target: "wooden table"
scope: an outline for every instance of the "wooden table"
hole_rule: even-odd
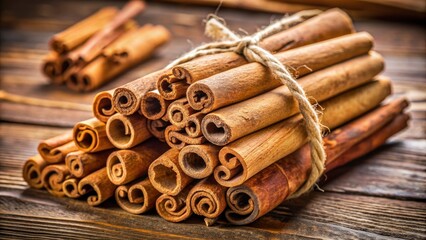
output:
[[[421,25],[373,20],[356,21],[356,29],[370,32],[376,39],[376,50],[385,56],[387,65],[385,74],[393,79],[395,95],[405,95],[412,101],[410,109],[412,118],[409,129],[376,151],[348,165],[330,173],[322,187],[326,192],[314,192],[300,199],[285,203],[253,224],[242,227],[230,226],[223,222],[211,227],[205,227],[200,218],[193,218],[180,224],[166,222],[154,213],[139,216],[127,213],[118,208],[112,200],[99,207],[90,207],[83,201],[52,197],[44,191],[29,189],[21,175],[22,163],[30,156],[35,154],[38,141],[59,134],[76,122],[90,117],[91,113],[87,112],[43,108],[5,102],[0,104],[0,237],[48,239],[67,238],[109,238],[113,239],[154,238],[162,239],[179,238],[221,238],[225,239],[240,238],[389,238],[426,239],[426,233],[426,132],[426,86],[425,75],[426,59],[425,32]],[[50,86],[40,72],[40,61],[47,52],[47,43],[51,35],[105,5],[121,5],[123,2],[111,1],[29,1],[6,0],[1,2],[1,50],[0,63],[1,89],[17,94],[34,97],[84,103],[90,103],[95,93],[81,94],[68,91],[62,87]],[[151,3],[147,11],[138,19],[140,23],[148,22],[166,25],[174,33],[173,41],[159,52],[154,58],[140,65],[100,90],[109,89],[160,68],[183,52],[204,41],[202,20],[213,8]],[[268,23],[280,15],[221,9],[220,14],[233,29],[242,28],[249,32]]]

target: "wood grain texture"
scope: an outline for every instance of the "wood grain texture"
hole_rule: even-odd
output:
[[[411,102],[409,110],[412,120],[408,129],[374,152],[353,163],[330,172],[322,185],[326,193],[314,192],[303,198],[286,202],[251,225],[241,227],[229,226],[220,218],[216,226],[206,228],[201,218],[193,217],[181,224],[173,224],[163,220],[152,211],[145,215],[132,215],[121,210],[111,199],[96,209],[89,207],[85,201],[51,197],[46,191],[29,189],[22,177],[22,165],[27,158],[35,154],[38,142],[62,133],[69,129],[77,122],[91,117],[91,113],[34,107],[0,101],[0,189],[0,235],[9,238],[65,239],[78,238],[145,239],[149,238],[162,239],[188,238],[195,239],[282,239],[340,238],[351,239],[390,239],[395,238],[426,239],[426,193],[426,81],[425,32],[420,24],[363,20],[354,22],[358,31],[368,31],[375,39],[375,50],[385,57],[386,66],[384,74],[392,78],[395,96],[406,96]],[[26,96],[90,104],[96,93],[80,94],[68,91],[63,87],[50,86],[40,70],[41,59],[48,52],[47,43],[52,34],[61,30],[105,5],[122,6],[124,1],[67,1],[55,2],[44,0],[23,1],[3,0],[0,9],[0,88],[9,92]],[[151,1],[146,11],[137,18],[140,23],[148,22],[165,25],[171,30],[173,37],[172,43],[164,47],[152,58],[99,89],[109,90],[164,66],[176,57],[202,42],[209,41],[203,34],[202,20],[217,8],[165,4]],[[250,33],[281,16],[249,11],[221,8],[218,14],[225,19],[231,29],[242,28]]]

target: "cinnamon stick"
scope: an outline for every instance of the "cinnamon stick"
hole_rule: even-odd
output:
[[[148,120],[147,123],[148,130],[154,137],[163,142],[165,142],[165,129],[171,124],[167,121],[162,120],[164,119],[159,119],[155,120]]]
[[[74,143],[77,145],[78,149],[84,152],[98,152],[103,150],[110,149],[114,147],[110,142],[107,136],[105,123],[101,122],[95,118],[93,118],[77,123],[74,127],[73,131],[73,135]]]
[[[299,114],[288,119],[275,124],[242,138],[222,148],[219,154],[219,160],[222,165],[217,167],[214,172],[215,178],[217,182],[224,186],[231,187],[239,185],[254,175],[273,163],[295,151],[307,142],[307,138],[303,117]],[[371,82],[359,87],[341,94],[322,103],[321,104],[324,109],[322,115],[321,124],[330,129],[334,128],[362,114],[376,106],[391,93],[390,81],[386,79]]]
[[[209,176],[213,173],[215,167],[219,164],[218,155],[220,147],[210,144],[204,144],[202,145],[188,145],[181,149],[178,160],[181,170],[187,175],[191,177],[196,179],[200,179],[205,178]]]
[[[166,194],[162,194],[156,201],[156,209],[158,214],[164,219],[171,222],[180,222],[185,220],[189,218],[192,214],[192,212],[189,201],[187,201],[188,195],[190,191],[194,185],[194,183],[185,187],[180,193],[175,196],[171,196]]]
[[[73,134],[70,130],[60,135],[53,137],[49,139],[41,141],[38,146],[38,151],[42,158],[47,162],[51,164],[54,163],[59,163],[64,161],[67,154],[73,151],[79,150],[73,141]]]
[[[65,195],[66,196],[70,198],[77,198],[81,197],[80,193],[78,191],[78,184],[79,180],[75,178],[69,178],[62,183],[62,187]]]
[[[115,198],[118,205],[124,210],[130,213],[135,214],[141,214],[146,212],[155,207],[156,201],[161,194],[153,187],[148,178],[138,181],[124,185],[118,187],[115,192]]]
[[[143,115],[147,118],[151,120],[156,120],[161,118],[165,115],[169,105],[171,101],[166,100],[159,94],[157,90],[152,90],[154,91],[147,92],[141,99],[141,108],[140,110]]]
[[[90,195],[87,199],[87,203],[91,206],[96,206],[100,204],[108,199],[113,196],[115,191],[116,187],[109,179],[107,175],[107,171],[105,167],[94,172],[79,181],[78,186],[78,191],[80,195],[88,194],[94,192],[94,194]]]
[[[23,167],[23,179],[27,182],[30,187],[34,188],[39,189],[43,188],[44,184],[43,179],[41,175],[42,171],[48,164],[38,153],[37,155],[30,157],[25,163]]]
[[[189,116],[188,119],[187,124],[185,128],[185,131],[189,137],[196,138],[202,136],[204,136],[202,132],[202,121],[206,115],[203,113],[199,112]]]
[[[61,32],[54,35],[51,39],[49,43],[51,48],[59,54],[63,54],[70,51],[74,49],[78,46],[82,44],[93,35],[100,30],[110,21],[115,17],[117,13],[117,9],[113,7],[106,7],[101,9],[92,15],[73,25]]]
[[[165,139],[168,145],[173,148],[180,149],[187,145],[197,145],[201,144],[205,142],[205,137],[203,136],[193,138],[188,136],[183,129],[180,129],[173,125],[169,125],[165,130]]]
[[[190,107],[186,98],[182,98],[172,102],[169,106],[167,110],[167,115],[170,122],[172,124],[179,128],[183,128],[187,125],[189,116],[195,113],[195,110]]]
[[[163,74],[166,70],[161,70],[154,72],[143,77],[135,80],[117,88],[114,92],[113,99],[113,105],[117,112],[121,113],[123,115],[130,115],[136,113],[140,109],[141,99],[146,93],[150,91],[155,89],[155,85],[158,77]]]
[[[306,179],[311,169],[311,162],[309,145],[305,145],[297,151],[275,163],[254,176],[240,186],[230,188],[227,193],[227,202],[231,209],[224,214],[228,220],[233,224],[242,225],[250,223],[262,216],[280,204],[300,187]],[[406,100],[399,99],[379,108],[364,116],[334,131],[324,139],[326,146],[327,159],[326,164],[326,172],[334,168],[353,160],[362,155],[373,150],[386,141],[386,139],[405,128],[407,126],[408,116],[401,113],[407,105]]]
[[[216,182],[212,176],[202,180],[193,187],[189,193],[186,201],[189,202],[192,210],[195,214],[203,216],[207,218],[216,218],[220,216],[227,206],[226,199],[226,192],[228,188],[220,185]]]
[[[103,28],[88,40],[83,46],[79,54],[79,60],[87,63],[91,61],[99,55],[104,47],[111,43],[114,39],[109,37],[114,34],[114,32],[128,21],[144,10],[145,6],[144,2],[138,0],[134,1],[130,1],[115,15],[113,19],[106,24]]]
[[[61,58],[57,53],[52,51],[53,52],[50,52],[43,58],[42,63],[42,73],[49,78],[49,79],[51,83],[59,85],[63,83],[64,79],[60,76],[62,72],[60,62],[61,62],[60,58]]]
[[[73,176],[77,178],[82,178],[99,169],[105,167],[108,157],[112,151],[112,149],[102,151],[93,153],[86,153],[81,151],[71,152],[66,156],[65,163],[71,174]]]
[[[59,197],[63,197],[64,196],[64,192],[62,186],[63,181],[65,181],[69,175],[69,172],[65,165],[66,164],[54,164],[46,166],[42,171],[41,174],[43,185],[51,195]]]
[[[191,183],[193,179],[185,174],[181,169],[179,165],[178,160],[179,151],[175,149],[170,149],[159,157],[149,166],[148,173],[149,178],[153,186],[160,192],[164,194],[175,196],[179,194],[183,189]]]
[[[93,113],[96,118],[100,121],[106,123],[109,118],[110,117],[116,113],[116,111],[113,106],[112,101],[112,97],[115,90],[116,89],[111,89],[113,90],[99,92],[94,98],[93,105]]]
[[[233,141],[291,116],[300,111],[299,110],[298,104],[286,86],[281,86],[272,90],[260,95],[224,108],[219,109],[209,114],[203,119],[202,128],[204,135],[208,141],[221,146],[225,145]],[[299,83],[304,89],[312,104],[323,101],[338,94],[365,83],[371,80],[375,76],[383,70],[384,66],[383,58],[375,52],[371,52],[370,54],[358,57],[335,65],[313,73],[299,79]]]
[[[109,178],[112,183],[116,185],[120,185],[128,183],[147,174],[148,168],[151,163],[161,155],[169,149],[167,145],[155,139],[151,139],[131,149],[125,150],[120,150],[112,152],[108,158],[106,165],[107,173]]]
[[[108,119],[106,126],[106,131],[109,141],[116,147],[120,149],[128,149],[137,145],[152,137],[147,127],[147,119],[143,117],[138,114],[134,114],[129,116],[125,116],[117,113]]]
[[[265,92],[282,85],[281,81],[273,76],[270,70],[259,63],[251,63],[212,76],[199,81],[191,85],[187,91],[187,96],[190,106],[195,109],[207,113],[224,106],[244,100]],[[312,72],[325,68],[354,57],[368,53],[373,45],[373,39],[371,35],[365,32],[361,32],[340,37],[276,54],[275,57],[284,64],[293,75],[298,78]]]
[[[283,51],[341,36],[347,34],[353,33],[354,29],[351,20],[346,13],[337,9],[332,9],[322,13],[284,31],[280,32],[265,39],[260,43],[260,47],[271,52]],[[246,64],[247,62],[243,57],[235,53],[223,53],[200,57],[194,60],[175,67],[172,70],[173,75],[159,79],[157,83],[157,87],[162,95],[167,99],[177,99],[184,96],[188,85],[200,80],[239,66]]]

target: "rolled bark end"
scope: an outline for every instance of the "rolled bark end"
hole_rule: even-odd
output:
[[[125,168],[124,164],[118,151],[111,153],[109,157],[108,158],[106,166],[107,172],[108,178],[109,176],[110,181],[116,185],[122,185],[127,176],[127,172]]]
[[[147,177],[147,179],[137,182],[133,184],[119,186],[115,192],[115,197],[116,201],[121,208],[130,213],[135,214],[141,214],[151,209],[155,206],[155,202],[157,198],[161,195],[152,185]]]
[[[202,129],[202,121],[205,116],[205,114],[199,112],[191,115],[188,118],[187,123],[185,127],[185,131],[189,137],[195,138],[198,137],[203,136]]]
[[[112,99],[112,91],[105,91],[97,94],[94,99],[93,104],[93,113],[96,118],[102,122],[107,122],[108,118],[115,114],[115,110],[113,106]]]
[[[157,199],[156,204],[157,213],[164,219],[171,222],[180,222],[186,220],[192,213],[191,208],[190,210],[189,204],[187,204],[180,198],[171,196],[164,194]]]
[[[56,71],[55,63],[50,61],[46,61],[43,65],[42,67],[42,71],[45,75],[51,79],[52,79],[60,73]]]
[[[68,170],[64,164],[53,164],[55,165],[50,165],[45,167],[43,170],[41,175],[44,186],[50,194],[51,194],[58,197],[62,197],[65,195],[62,186],[63,181],[65,181],[66,177],[70,174]]]
[[[187,202],[189,202],[192,210],[195,214],[203,216],[212,219],[216,218],[220,216],[227,206],[226,201],[226,192],[227,188],[220,185],[215,181],[213,177],[209,177],[204,179],[194,186],[191,190],[188,195]]]
[[[243,183],[246,179],[247,171],[246,172],[245,162],[240,159],[244,159],[236,152],[231,149],[224,147],[219,152],[219,160],[222,165],[215,168],[214,173],[215,180],[222,186],[231,187],[239,185]]]
[[[179,165],[184,173],[193,178],[197,179],[201,179],[210,176],[213,172],[218,163],[217,155],[219,148],[214,146],[206,145],[189,145],[180,150],[179,156]]]
[[[84,172],[83,164],[82,164],[80,156],[77,154],[68,154],[66,158],[66,165],[68,168],[71,174],[76,177],[79,178],[83,176]]]
[[[214,97],[213,93],[209,88],[207,85],[200,83],[193,83],[187,90],[187,97],[189,104],[193,109],[201,111],[204,113],[208,113],[213,106],[215,98]]]
[[[113,105],[117,112],[118,112],[124,115],[130,115],[134,113],[139,110],[140,104],[140,100],[131,90],[124,88],[117,88],[114,92],[113,98],[112,99]]]
[[[95,193],[87,197],[87,203],[91,206],[96,206],[107,200],[109,198],[113,196],[115,191],[116,187],[109,179],[107,175],[107,171],[105,167],[94,172],[79,181],[78,186],[78,191],[80,195],[84,195],[92,192]]]
[[[151,137],[147,127],[147,122],[146,118],[136,114],[136,115],[125,116],[120,114],[116,114],[108,119],[106,126],[106,131],[108,138],[112,144],[116,147],[120,149],[128,149],[135,146]]]
[[[79,194],[83,195],[95,192],[87,198],[87,203],[91,206],[96,206],[100,204],[107,199],[103,199],[101,191],[100,191],[98,186],[94,183],[91,183],[87,181],[83,181],[84,179],[78,183],[78,190]]]
[[[80,82],[80,77],[78,73],[77,72],[73,72],[75,73],[70,74],[67,80],[66,79],[66,84],[69,89],[71,89],[75,91],[82,91],[83,89]]]
[[[167,100],[175,100],[185,96],[186,90],[188,88],[188,84],[187,84],[182,80],[177,78],[172,74],[168,73],[161,76],[159,78],[157,82],[157,88],[162,97]]]
[[[221,120],[218,116],[207,114],[202,121],[201,125],[201,129],[203,134],[208,141],[214,144],[219,146],[223,146],[229,143],[232,135],[232,132],[228,125],[222,121]]]
[[[169,104],[169,101],[166,101],[160,94],[155,91],[151,91],[151,92],[146,93],[144,97],[141,100],[141,107],[140,109],[143,115],[147,118],[151,120],[156,120],[161,118],[166,114],[167,108]]]
[[[36,155],[34,156],[29,158],[25,163],[23,167],[23,177],[24,179],[31,187],[39,189],[43,188],[43,180],[41,174],[42,169],[47,165],[47,164],[40,155]]]
[[[40,154],[47,162],[52,163],[57,163],[63,160],[63,156],[64,157],[62,153],[59,149],[51,148],[53,147],[45,143],[40,143],[38,147],[38,150]]]
[[[228,195],[226,199],[230,210],[225,211],[225,216],[228,221],[233,224],[238,225],[245,225],[253,222],[258,218],[259,210],[258,206],[259,206],[258,200],[255,194],[254,194],[248,189],[241,187],[242,188],[233,188],[228,190],[227,195]]]
[[[165,130],[169,124],[168,122],[161,119],[157,119],[159,120],[148,120],[147,122],[148,130],[153,136],[161,141],[165,142]]]
[[[83,151],[88,152],[95,148],[98,145],[97,140],[96,133],[91,129],[79,124],[78,123],[75,127],[75,131],[74,135],[75,143],[79,149]]]
[[[64,193],[67,197],[74,198],[78,198],[81,196],[78,191],[78,180],[74,178],[70,178],[72,179],[68,179],[63,182],[63,189]]]
[[[172,69],[172,71],[173,75],[178,79],[182,80],[189,84],[192,83],[193,79],[189,71],[182,67],[178,66],[177,66]]]
[[[171,103],[168,108],[167,111],[167,117],[172,124],[179,128],[185,128],[189,119],[190,115],[194,113],[196,111],[190,107],[186,98],[182,98]]]

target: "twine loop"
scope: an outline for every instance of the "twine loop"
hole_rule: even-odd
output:
[[[280,20],[249,36],[240,37],[229,29],[223,19],[213,15],[208,16],[206,24],[205,34],[217,42],[208,43],[196,48],[169,64],[166,68],[170,68],[198,57],[213,54],[229,52],[234,52],[244,56],[248,62],[257,62],[268,68],[274,76],[287,86],[293,96],[297,101],[299,106],[300,112],[304,119],[311,151],[312,167],[311,173],[307,181],[294,193],[289,198],[294,198],[299,196],[306,192],[310,191],[324,171],[324,167],[326,156],[322,140],[321,125],[316,110],[310,103],[303,89],[294,78],[288,68],[281,63],[274,55],[257,45],[265,38],[301,22],[311,17],[318,15],[322,11],[316,10],[305,10],[297,13],[291,16],[282,18]]]

